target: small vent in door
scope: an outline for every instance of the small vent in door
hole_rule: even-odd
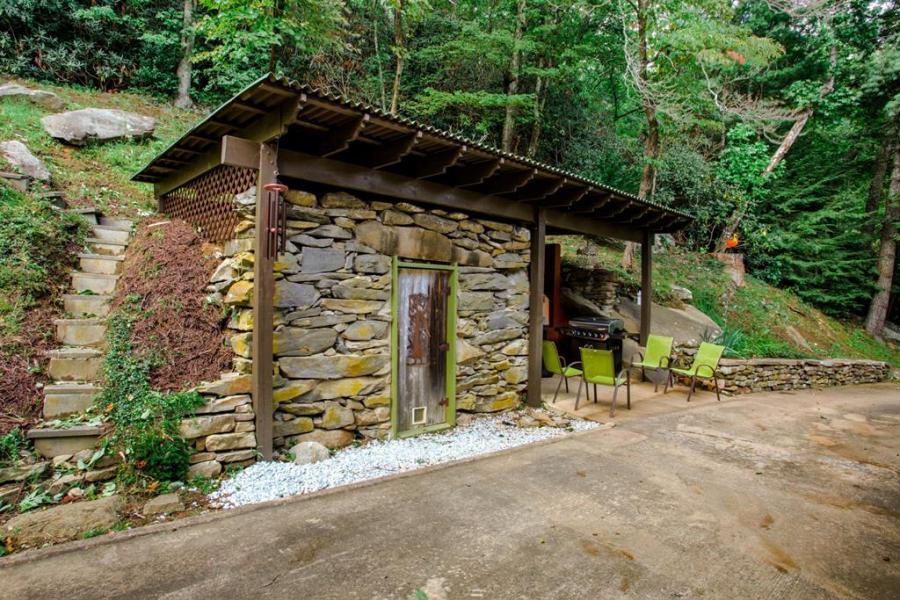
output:
[[[420,406],[418,407],[412,407],[412,414],[411,425],[422,425],[426,424],[427,420],[427,406]]]

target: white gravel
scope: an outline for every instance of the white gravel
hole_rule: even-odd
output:
[[[371,442],[359,447],[347,448],[336,452],[330,459],[313,464],[297,465],[285,462],[262,462],[254,464],[222,483],[219,489],[208,496],[213,504],[225,509],[339,486],[505,449],[565,435],[571,430],[580,431],[599,427],[598,423],[572,419],[570,430],[546,427],[524,429],[504,422],[504,416],[478,418],[472,423],[445,432],[421,435],[413,438]]]

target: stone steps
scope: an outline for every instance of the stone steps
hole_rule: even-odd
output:
[[[63,296],[65,311],[70,317],[77,318],[103,317],[107,316],[110,310],[111,295],[85,294],[67,294]]]
[[[122,228],[130,231],[134,225],[134,221],[128,219],[113,217],[99,216],[99,224],[104,226]]]
[[[130,238],[130,227],[128,228],[116,226],[110,226],[98,225],[93,227],[94,237],[107,242],[112,242],[122,244],[127,244]]]
[[[103,274],[78,272],[76,271],[71,273],[72,277],[72,287],[75,292],[90,292],[101,295],[113,293],[119,276]]]
[[[66,209],[66,212],[78,215],[87,222],[92,225],[100,225],[100,211],[95,208],[75,208],[73,209]]]
[[[85,273],[98,274],[118,274],[121,272],[124,256],[113,256],[90,253],[82,253],[77,256],[80,260],[81,271]]]
[[[130,239],[133,224],[131,220],[104,217],[98,209],[71,209],[91,225],[94,237],[87,239],[89,251],[78,253],[81,270],[71,272],[73,293],[64,294],[64,305],[68,318],[54,320],[57,341],[66,346],[46,353],[49,359],[48,373],[55,383],[44,386],[43,417],[48,420],[81,414],[90,409],[102,388],[94,384],[100,373],[105,347],[106,321],[115,288],[124,264],[124,254]],[[57,428],[44,426],[31,429],[28,434],[38,454],[48,458],[94,448],[100,440],[102,428],[93,426],[79,426],[68,428]]]
[[[44,386],[43,419],[54,419],[84,412],[92,406],[95,397],[101,392],[102,388],[90,383],[58,383]]]
[[[47,355],[50,359],[47,370],[51,378],[57,381],[76,382],[88,382],[96,380],[101,366],[103,354],[100,350],[93,348],[62,348],[48,351]]]
[[[86,319],[55,319],[54,324],[56,328],[56,339],[61,343],[69,346],[86,347],[101,347],[105,346],[106,323],[104,319],[90,318]]]
[[[68,428],[60,428],[40,427],[29,430],[27,437],[32,440],[38,454],[44,457],[49,458],[66,454],[74,454],[82,450],[94,448],[99,440],[102,433],[102,428],[95,426],[76,426]]]
[[[88,238],[86,241],[93,253],[108,256],[120,256],[124,254],[128,244],[105,241],[98,238]]]

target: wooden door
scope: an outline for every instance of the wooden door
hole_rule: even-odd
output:
[[[397,297],[397,334],[395,347],[397,366],[396,407],[396,433],[401,434],[452,424],[454,420],[452,412],[455,404],[450,397],[453,387],[449,380],[456,376],[452,358],[455,353],[451,348],[455,336],[451,311],[451,271],[425,268],[398,267],[396,284]]]

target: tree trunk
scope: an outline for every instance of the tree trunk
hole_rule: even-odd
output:
[[[509,81],[507,87],[507,96],[509,100],[506,107],[504,123],[501,138],[501,150],[512,153],[514,139],[516,110],[511,100],[518,92],[519,77],[521,54],[521,42],[526,24],[525,20],[526,0],[518,0],[517,4],[516,25],[514,36],[513,47],[509,70]]]
[[[798,114],[798,117],[791,129],[786,136],[763,172],[763,176],[766,177],[772,173],[784,158],[792,146],[799,137],[808,120],[812,114],[813,110],[811,107],[805,109]],[[835,70],[837,59],[837,46],[832,46],[830,53],[830,75],[828,80],[824,83],[819,92],[819,100],[821,100],[834,90],[835,82]]]
[[[383,67],[381,62],[379,46],[378,26],[379,16],[379,9],[380,5],[379,0],[374,0],[373,5],[373,25],[374,51],[378,73],[380,92],[381,104],[380,108],[384,111],[387,107],[386,102],[386,90]]]
[[[885,180],[891,160],[897,128],[889,127],[885,131],[874,162],[872,178],[869,188],[866,205],[866,212],[869,217],[868,222],[870,233],[874,233],[875,225],[875,214],[882,202]]]
[[[866,328],[873,336],[880,337],[884,329],[891,293],[896,260],[896,243],[897,233],[896,224],[900,217],[900,147],[895,148],[891,180],[888,195],[885,202],[885,217],[882,225],[879,257],[877,290],[872,299],[866,321]]]
[[[654,101],[648,89],[649,77],[648,73],[649,59],[647,36],[647,20],[648,0],[638,0],[637,10],[639,62],[638,77],[638,87],[641,97],[641,104],[647,123],[647,131],[644,143],[644,165],[639,187],[638,196],[643,199],[651,198],[655,191],[656,175],[656,161],[659,156],[660,146],[659,125]],[[636,244],[632,242],[627,242],[623,255],[622,264],[623,269],[629,270],[633,269]]]
[[[538,150],[542,128],[543,109],[546,93],[544,80],[542,76],[538,75],[536,79],[535,88],[535,96],[533,114],[532,129],[526,156],[533,159]],[[538,64],[539,68],[543,68],[545,64],[543,57]]]
[[[278,43],[274,43],[270,46],[270,50],[268,66],[268,71],[274,73],[276,70],[281,49],[281,45]],[[275,0],[273,7],[273,15],[276,26],[283,13],[283,0]]]
[[[192,58],[195,36],[193,25],[193,13],[195,0],[183,0],[183,25],[181,37],[182,55],[177,68],[178,88],[174,105],[179,108],[186,109],[191,108],[193,104],[190,94],[192,71]]]
[[[392,114],[397,114],[399,107],[399,99],[401,78],[404,66],[404,56],[405,50],[404,46],[403,23],[403,0],[398,0],[394,13],[394,33],[396,64],[392,93],[390,112]]]

